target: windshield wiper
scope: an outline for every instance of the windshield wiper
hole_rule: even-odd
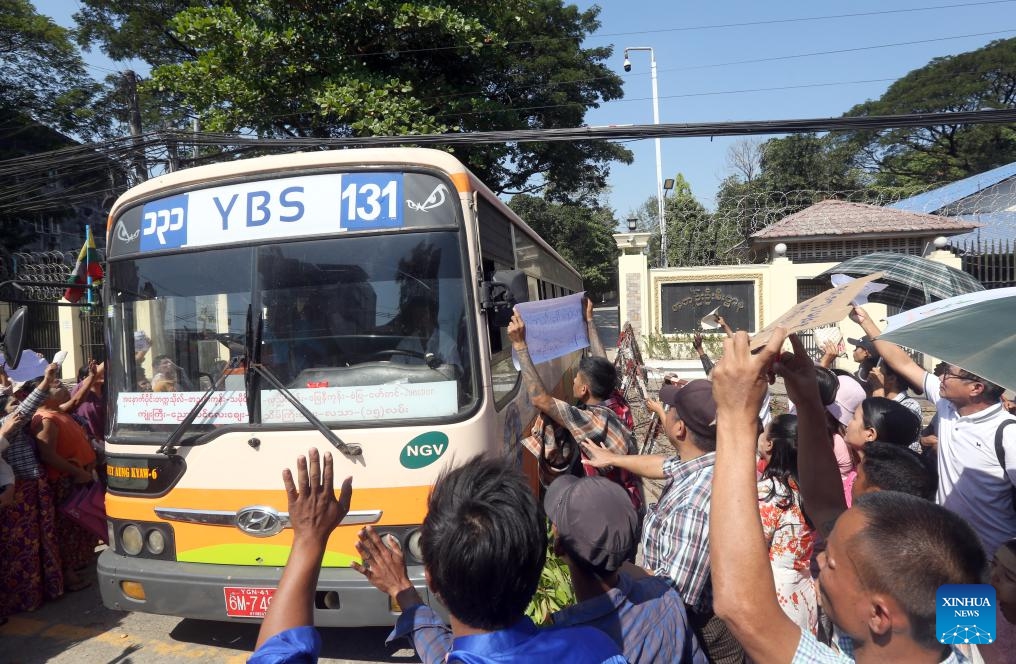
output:
[[[176,445],[182,438],[185,431],[189,428],[216,390],[216,386],[221,382],[230,370],[236,368],[242,358],[238,357],[230,360],[198,401],[190,410],[185,417],[176,427],[162,446],[157,450],[156,454],[172,455],[176,453]]]
[[[259,312],[256,326],[251,325],[251,318],[249,309],[248,322],[248,329],[255,327],[255,332],[252,345],[253,351],[251,355],[252,359],[248,364],[248,371],[256,373],[269,382],[299,412],[322,434],[327,441],[343,454],[355,460],[362,459],[362,448],[358,445],[345,443],[315,415],[301,403],[299,399],[289,390],[269,368],[260,362],[260,348],[263,329],[263,315]],[[254,407],[251,402],[253,390],[249,387],[254,383],[252,374],[248,383],[248,411],[253,413]]]

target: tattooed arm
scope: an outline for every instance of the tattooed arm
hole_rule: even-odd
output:
[[[595,357],[600,357],[607,358],[606,353],[593,319],[593,304],[587,295],[584,299],[584,317],[586,322],[587,334],[590,345],[590,354]]]

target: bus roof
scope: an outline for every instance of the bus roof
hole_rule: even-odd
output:
[[[577,271],[454,156],[444,151],[427,148],[406,147],[402,148],[360,148],[283,154],[228,161],[179,170],[150,179],[128,190],[117,199],[110,212],[107,229],[111,228],[113,221],[122,210],[140,201],[158,197],[159,193],[168,193],[185,186],[204,187],[219,181],[240,176],[303,170],[308,168],[362,164],[404,166],[429,166],[447,173],[459,193],[476,193],[483,196],[503,213],[519,223],[528,235],[577,276]]]

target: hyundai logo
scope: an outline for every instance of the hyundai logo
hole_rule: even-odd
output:
[[[263,506],[254,506],[241,509],[236,515],[236,525],[242,531],[255,537],[270,537],[280,532],[286,527],[286,519],[272,508]]]

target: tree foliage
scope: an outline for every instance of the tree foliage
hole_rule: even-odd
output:
[[[83,62],[69,32],[45,16],[38,14],[29,0],[0,0],[0,110],[9,113],[9,117],[24,116],[56,130],[87,136],[96,130],[102,119],[90,109],[90,104],[98,90],[98,85],[87,76]]]
[[[1016,128],[1008,125],[941,125],[931,127],[907,128],[851,133],[837,141],[853,153],[857,164],[868,171],[877,173],[876,182],[881,185],[900,187],[940,184],[964,178],[1016,160]],[[968,111],[1016,107],[1016,38],[993,41],[983,48],[953,56],[937,58],[893,83],[879,99],[860,104],[846,112],[847,116],[863,116],[948,111]]]
[[[611,47],[582,48],[581,42],[599,27],[597,7],[582,11],[559,0],[531,0],[509,3],[482,0],[407,2],[400,0],[351,0],[340,3],[324,0],[219,0],[215,2],[84,0],[77,16],[82,44],[98,43],[111,57],[139,57],[155,67],[146,92],[168,96],[200,117],[202,128],[217,131],[250,131],[262,136],[335,137],[580,126],[588,109],[622,96],[621,79],[604,65]],[[605,142],[469,145],[454,152],[499,193],[542,191],[556,200],[593,197],[605,184],[610,162],[632,160],[628,149]]]
[[[580,272],[586,289],[593,299],[615,289],[617,281],[617,245],[613,238],[616,221],[612,211],[606,208],[568,203],[561,203],[526,194],[518,194],[509,201],[509,206],[552,247]]]

